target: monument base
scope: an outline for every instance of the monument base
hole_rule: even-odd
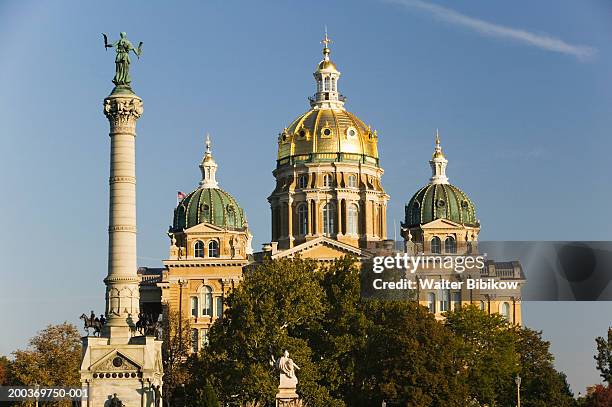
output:
[[[162,342],[151,336],[140,336],[130,338],[121,344],[115,342],[106,337],[82,337],[83,355],[81,370],[81,381],[83,388],[87,390],[88,396],[87,400],[83,400],[82,406],[93,407],[110,407],[113,396],[120,400],[125,407],[162,407],[161,396],[163,370],[162,363],[161,346]],[[160,399],[157,404],[155,401],[156,396]]]
[[[302,402],[296,392],[295,387],[291,388],[283,388],[279,387],[279,390],[276,396],[276,407],[302,407]]]

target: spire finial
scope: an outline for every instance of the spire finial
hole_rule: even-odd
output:
[[[218,184],[216,180],[216,171],[218,166],[212,156],[211,146],[212,142],[209,134],[207,132],[206,136],[205,143],[206,150],[200,166],[201,171],[202,175],[202,179],[200,182],[200,188],[217,188]]]
[[[324,39],[320,42],[324,45],[323,54],[326,61],[329,60],[330,49],[329,48],[329,44],[332,43],[332,40],[328,37],[327,26],[325,26],[325,34]]]
[[[445,157],[442,151],[439,133],[438,129],[436,129],[435,140],[435,148],[430,164],[432,171],[432,176],[429,181],[434,184],[448,184],[448,179],[445,172],[448,161]]]
[[[206,147],[206,155],[211,155],[211,143],[210,134],[208,133],[206,133],[205,145]]]
[[[433,158],[444,158],[444,155],[442,151],[440,139],[439,132],[438,128],[436,128],[435,139],[435,150],[433,156]]]

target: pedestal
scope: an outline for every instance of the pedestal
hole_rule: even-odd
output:
[[[81,378],[82,386],[88,390],[88,399],[83,401],[83,406],[92,407],[109,407],[110,401],[114,394],[122,401],[125,407],[155,407],[155,386],[160,386],[159,391],[161,395],[162,378],[163,377],[161,347],[162,342],[152,337],[139,336],[130,338],[129,342],[122,344],[111,344],[110,338],[86,337],[82,338],[83,348],[83,359],[81,367]],[[160,399],[159,406],[163,406]]]

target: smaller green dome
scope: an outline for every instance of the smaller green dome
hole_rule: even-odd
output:
[[[410,227],[428,223],[434,220],[441,219],[447,219],[454,222],[470,226],[478,226],[478,220],[476,219],[475,206],[466,194],[458,188],[450,184],[446,183],[438,184],[434,183],[430,183],[416,192],[405,207],[405,226]]]
[[[230,194],[219,188],[204,188],[200,187],[186,196],[179,204],[174,212],[173,229],[178,230],[187,229],[202,223],[207,223],[228,229],[242,229],[246,227],[246,220],[243,209],[239,206],[237,202]]]

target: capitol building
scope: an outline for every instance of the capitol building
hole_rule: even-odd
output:
[[[299,257],[327,264],[346,255],[365,265],[376,256],[401,252],[455,256],[477,254],[481,226],[474,203],[464,191],[450,183],[447,173],[448,160],[439,134],[432,141],[432,156],[428,159],[433,176],[411,195],[396,197],[407,202],[402,224],[402,245],[387,238],[387,208],[390,197],[383,188],[384,160],[379,156],[378,145],[385,138],[346,108],[347,99],[341,92],[341,72],[332,58],[329,39],[325,34],[321,60],[313,71],[315,94],[308,98],[309,109],[283,126],[275,139],[279,150],[275,162],[269,162],[274,179],[267,188],[272,191],[267,198],[271,209],[270,241],[257,251],[252,248],[253,236],[249,228],[248,216],[235,198],[216,179],[222,177],[224,165],[236,165],[215,161],[213,143],[209,137],[199,166],[201,181],[177,203],[168,233],[170,246],[166,260],[159,268],[139,268],[141,309],[146,313],[160,314],[166,310],[173,310],[190,319],[193,351],[200,349],[208,342],[208,329],[217,319],[222,318],[225,296],[240,283],[245,269],[264,260]],[[521,324],[521,304],[520,289],[503,293],[463,288],[459,290],[426,290],[418,293],[418,300],[440,319],[453,307],[473,304],[490,313],[499,313],[515,324]],[[459,275],[444,269],[424,270],[421,274],[458,281],[470,277],[524,283],[524,275],[519,262],[496,262],[488,259],[484,267]]]

